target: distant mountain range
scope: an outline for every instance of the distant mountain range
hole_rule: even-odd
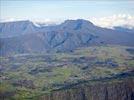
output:
[[[77,48],[80,47],[95,45],[101,45],[114,44],[119,45],[134,46],[134,29],[132,29],[132,30],[120,27],[116,27],[113,29],[102,28],[94,25],[94,24],[86,20],[80,19],[76,20],[67,20],[59,25],[47,26],[42,25],[38,26],[33,23],[29,21],[22,21],[10,22],[0,23],[0,55],[8,55],[24,53],[33,53],[50,52],[54,52],[52,51],[59,52],[67,52],[72,51]]]

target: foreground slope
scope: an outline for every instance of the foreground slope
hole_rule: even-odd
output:
[[[98,81],[94,81],[84,84],[79,85],[75,85],[67,89],[56,90],[50,94],[46,94],[46,95],[40,97],[41,100],[133,100],[134,98],[134,77],[128,77],[130,76],[124,77],[120,77],[120,80],[118,77],[120,76],[117,76],[117,80],[115,77],[110,79],[102,79]]]
[[[66,53],[62,53],[40,54],[18,54],[13,56],[3,57],[0,58],[1,63],[0,70],[0,94],[1,98],[7,99],[24,100],[35,100],[33,99],[42,100],[66,100],[66,98],[73,100],[101,100],[109,100],[103,98],[110,98],[116,100],[132,100],[134,94],[133,83],[134,77],[133,79],[134,73],[134,48],[132,47],[109,45],[107,46],[97,46],[85,47],[79,48],[73,52]]]

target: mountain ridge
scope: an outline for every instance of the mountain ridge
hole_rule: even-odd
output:
[[[134,39],[133,41],[134,36],[133,32],[119,31],[114,30],[105,28],[103,28],[96,26],[92,23],[86,20],[80,19],[76,19],[78,20],[67,20],[59,25],[47,26],[38,27],[34,25],[35,24],[29,21],[21,21],[6,23],[0,23],[0,41],[1,47],[0,51],[1,53],[0,55],[7,55],[22,53],[31,53],[52,51],[59,52],[73,51],[75,49],[79,47],[95,45],[101,45],[114,44],[119,45],[134,46]]]

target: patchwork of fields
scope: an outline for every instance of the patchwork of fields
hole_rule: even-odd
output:
[[[76,50],[72,52],[64,53],[60,53],[38,54],[25,54],[17,55],[6,57],[0,57],[1,64],[0,67],[0,94],[6,98],[10,98],[18,100],[23,100],[23,99],[35,97],[43,94],[52,92],[54,90],[60,89],[72,84],[87,81],[96,80],[94,79],[109,78],[114,77],[115,75],[123,73],[129,71],[134,71],[134,48],[132,47],[120,46],[110,45],[106,45],[108,46],[99,46],[83,47]]]

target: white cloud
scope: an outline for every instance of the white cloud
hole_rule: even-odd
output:
[[[13,18],[8,18],[10,19],[0,19],[0,22],[10,22],[17,21]]]
[[[37,19],[31,20],[33,19],[29,20],[36,24],[45,25],[45,26],[52,25],[60,24],[60,23],[64,21],[62,20],[56,20],[47,18],[45,19]]]
[[[92,22],[96,25],[101,27],[112,28],[115,26],[124,26],[131,29],[132,28],[134,28],[134,15],[124,14],[116,14],[118,15],[114,15],[105,17],[96,18],[96,17],[88,19],[86,18],[88,20]],[[54,20],[47,18],[45,19],[31,19],[29,20],[35,23],[33,24],[39,24],[37,23],[48,25],[59,24],[63,22],[65,20],[58,19],[60,20],[56,20],[52,19]],[[11,18],[7,19],[0,19],[0,22],[4,22],[19,21],[23,19],[18,19]],[[72,19],[76,19],[78,18],[74,18]],[[24,18],[23,20],[25,20]]]
[[[96,18],[92,18],[90,19],[91,21],[92,22],[96,25],[103,27],[112,28],[115,26],[126,26],[128,28],[134,28],[134,16],[126,14],[117,14],[119,15],[107,16],[109,17]]]

